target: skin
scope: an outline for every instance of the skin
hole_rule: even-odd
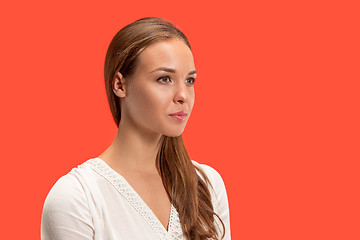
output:
[[[113,91],[120,98],[121,106],[121,117],[118,132],[113,142],[99,157],[126,179],[129,183],[155,214],[166,229],[168,225],[171,204],[155,164],[160,139],[162,135],[171,136],[178,136],[182,134],[194,105],[195,95],[193,82],[196,77],[193,55],[187,45],[180,39],[174,38],[156,42],[149,46],[139,55],[137,65],[133,74],[125,78],[118,72],[113,81]],[[187,118],[182,122],[174,119],[168,115],[182,110],[188,113]]]

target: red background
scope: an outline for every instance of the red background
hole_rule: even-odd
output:
[[[87,159],[98,155],[113,141],[116,131],[107,103],[103,79],[103,64],[106,50],[114,34],[122,27],[139,18],[147,16],[160,16],[175,22],[190,39],[198,73],[195,106],[184,135],[186,145],[192,159],[213,166],[222,175],[228,191],[233,239],[360,239],[359,176],[359,106],[360,55],[359,46],[359,7],[355,1],[203,1],[98,1],[17,1],[1,3],[0,12],[1,36],[1,87],[0,91],[1,109],[1,211],[2,239],[39,239],[42,206],[48,192],[57,179]]]

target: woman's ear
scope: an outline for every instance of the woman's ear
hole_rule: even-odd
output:
[[[126,96],[125,79],[120,72],[117,72],[114,77],[113,82],[113,92],[119,97],[124,97]]]

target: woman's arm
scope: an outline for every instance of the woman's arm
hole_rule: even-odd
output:
[[[212,183],[213,185],[216,197],[217,198],[213,200],[214,209],[215,211],[219,216],[223,222],[225,226],[225,233],[224,240],[229,240],[231,239],[230,228],[230,219],[229,208],[227,192],[225,186],[225,185],[221,176],[215,169],[211,168],[212,170],[214,179]]]
[[[212,196],[212,201],[215,213],[218,215],[223,222],[225,226],[225,233],[224,240],[231,240],[230,223],[230,219],[228,199],[227,193],[224,182],[220,174],[213,168],[205,164],[200,164],[193,160],[192,162],[203,170],[207,176],[212,185],[213,189],[209,188],[209,190]],[[222,229],[220,221],[216,221],[219,225],[220,229]],[[220,236],[222,236],[222,231],[220,231]],[[217,219],[217,217],[214,218]]]
[[[63,240],[67,239],[78,240],[92,240],[94,236],[94,231],[91,214],[90,213],[86,196],[83,188],[80,182],[75,175],[70,172],[70,173],[59,179],[50,191],[45,201],[42,214],[41,227],[41,240]]]

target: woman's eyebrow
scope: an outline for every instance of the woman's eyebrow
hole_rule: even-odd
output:
[[[156,71],[163,71],[173,73],[177,72],[175,70],[175,69],[164,67],[159,67],[149,73],[152,73]],[[192,70],[194,71],[190,71],[188,74],[188,75],[192,75],[197,73],[196,70]]]
[[[152,73],[156,71],[163,71],[168,72],[175,73],[175,69],[164,67],[161,67],[157,68],[154,70],[149,73]]]

